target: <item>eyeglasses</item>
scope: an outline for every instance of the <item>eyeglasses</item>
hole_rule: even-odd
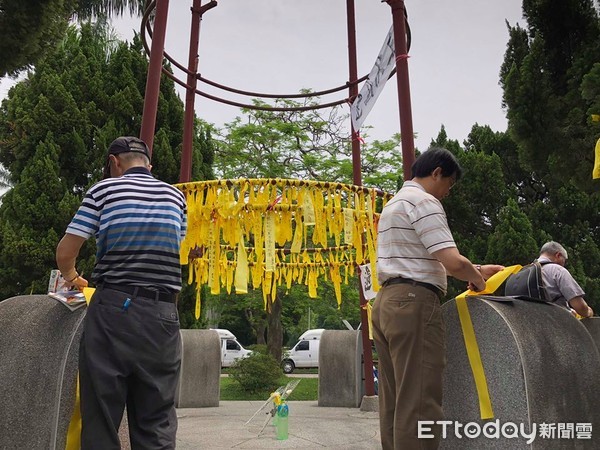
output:
[[[449,189],[450,190],[455,186],[456,182],[457,182],[456,177],[451,177],[451,179]]]

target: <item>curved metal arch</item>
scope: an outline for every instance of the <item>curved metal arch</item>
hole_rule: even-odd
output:
[[[359,84],[369,78],[368,74],[363,76],[352,82],[347,82],[343,85],[336,87],[320,91],[294,94],[269,94],[253,92],[231,87],[217,83],[189,70],[177,61],[166,52],[163,52],[164,57],[173,65],[186,74],[194,76],[200,81],[219,89],[241,95],[253,97],[279,99],[294,99],[298,98],[303,99],[331,94]],[[272,111],[282,112],[305,111],[328,108],[338,106],[346,103],[350,103],[354,99],[347,97],[336,101],[315,105],[296,107],[258,106],[252,104],[242,103],[230,100],[207,93],[198,89],[193,89],[196,94],[209,99],[215,101],[232,106],[253,110]],[[146,53],[150,55],[150,50],[146,38],[146,32],[152,39],[152,28],[150,25],[150,16],[156,7],[156,0],[152,0],[147,6],[142,19],[140,31],[140,36]],[[186,89],[191,89],[191,86],[181,80],[163,67],[162,72],[172,80]],[[408,17],[405,8],[405,17],[406,23],[408,48],[410,48],[411,34],[408,22]],[[394,68],[388,79],[395,75],[396,69]]]

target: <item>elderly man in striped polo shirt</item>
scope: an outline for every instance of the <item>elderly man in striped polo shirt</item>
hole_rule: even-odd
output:
[[[374,303],[372,320],[374,340],[379,358],[379,396],[381,437],[383,449],[433,449],[439,446],[439,434],[434,429],[435,439],[417,439],[417,424],[419,420],[442,420],[442,374],[445,364],[444,330],[440,302],[446,292],[448,275],[468,282],[470,288],[476,291],[484,290],[486,279],[504,267],[495,265],[475,266],[457,250],[441,202],[461,175],[462,170],[454,156],[446,149],[432,148],[421,154],[412,167],[412,180],[405,181],[401,189],[383,208],[378,227],[378,248],[377,271],[381,288]]]
[[[120,449],[118,430],[126,404],[132,448],[147,449],[174,449],[177,421],[174,404],[181,359],[181,348],[176,300],[181,287],[180,244],[186,232],[186,203],[183,194],[175,188],[154,178],[150,172],[150,153],[146,143],[134,137],[119,137],[109,147],[104,179],[90,188],[57,248],[56,255],[58,266],[66,280],[81,289],[89,283],[76,272],[76,259],[85,240],[92,236],[96,237],[97,253],[92,279],[97,288],[86,314],[80,348],[79,370],[82,420],[81,449]]]

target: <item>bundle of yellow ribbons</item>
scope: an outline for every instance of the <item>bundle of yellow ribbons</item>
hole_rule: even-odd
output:
[[[293,283],[307,285],[310,298],[316,298],[319,278],[329,279],[333,284],[338,304],[341,304],[341,282],[348,283],[348,277],[353,274],[356,265],[370,263],[375,285],[376,277],[377,201],[380,197],[382,205],[391,197],[377,190],[337,183],[280,179],[239,179],[184,183],[176,186],[186,195],[188,210],[188,232],[181,249],[181,264],[191,263],[188,284],[196,283],[196,318],[200,317],[200,287],[204,284],[209,286],[212,294],[219,294],[224,287],[229,294],[234,287],[236,293],[247,293],[250,284],[255,289],[262,288],[264,302],[274,299],[277,287],[284,285],[289,289]]]

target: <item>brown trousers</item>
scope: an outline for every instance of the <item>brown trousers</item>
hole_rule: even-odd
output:
[[[418,420],[438,421],[443,419],[442,404],[442,380],[443,370],[446,362],[444,329],[440,301],[436,294],[424,287],[407,284],[395,284],[381,288],[374,303],[372,317],[373,335],[379,362],[379,389],[380,427],[382,446],[384,450],[438,449],[441,429],[425,430],[427,434],[434,434],[435,438],[418,438]]]

